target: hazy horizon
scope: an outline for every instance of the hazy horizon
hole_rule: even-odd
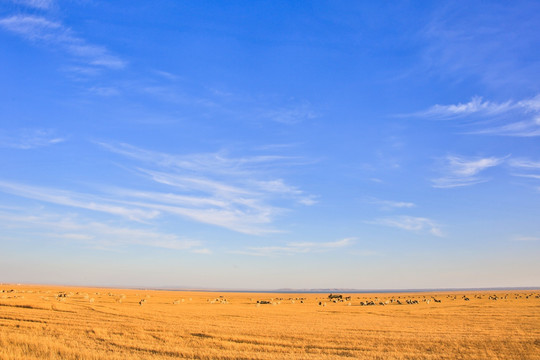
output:
[[[540,284],[540,45],[540,3],[534,1],[500,2],[331,2],[189,2],[6,0],[0,3],[0,283],[13,283],[145,286],[174,286],[231,289],[293,288],[410,289],[532,287]]]
[[[0,282],[1,285],[41,287],[45,286],[73,288],[99,288],[110,289],[141,290],[164,291],[195,292],[258,293],[310,293],[315,294],[344,293],[359,294],[364,293],[368,294],[373,293],[418,293],[439,291],[444,292],[483,291],[520,291],[529,290],[533,291],[540,290],[540,286],[502,287],[474,288],[397,288],[390,289],[380,288],[365,289],[351,288],[235,288],[201,287],[173,286],[162,285],[148,286],[142,285],[124,286],[120,284],[101,285],[97,284],[91,285],[87,285],[60,283],[6,283]]]

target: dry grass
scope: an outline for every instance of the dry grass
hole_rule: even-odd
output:
[[[540,291],[483,293],[467,293],[468,301],[463,299],[464,293],[352,294],[350,301],[332,303],[325,294],[269,294],[184,292],[2,285],[0,295],[0,359],[228,359],[532,359],[540,359]],[[360,306],[361,302],[373,301],[378,305]],[[418,300],[418,304],[405,304],[405,300]],[[257,300],[266,300],[271,304],[257,304]],[[496,293],[498,300],[488,299]],[[433,302],[434,297],[442,302]]]

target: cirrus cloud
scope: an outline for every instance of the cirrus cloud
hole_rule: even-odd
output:
[[[452,120],[466,128],[465,133],[469,134],[484,135],[512,136],[517,137],[533,137],[540,136],[540,93],[536,96],[518,101],[508,100],[500,103],[485,100],[481,97],[476,96],[466,103],[443,105],[438,104],[431,107],[426,110],[408,115],[438,120]]]
[[[418,217],[401,215],[401,216],[388,217],[377,219],[373,221],[367,222],[369,223],[391,227],[397,228],[409,231],[419,232],[426,231],[434,235],[439,237],[443,236],[442,230],[438,224],[434,221],[428,218],[422,217]]]
[[[41,16],[29,15],[15,15],[0,19],[0,27],[6,30],[16,34],[32,42],[56,47],[77,60],[88,65],[96,67],[112,69],[121,69],[126,66],[126,62],[117,56],[112,54],[105,47],[88,43],[87,41],[77,35],[69,28],[59,22],[53,21]]]
[[[472,158],[454,155],[448,155],[445,159],[446,163],[442,170],[444,174],[443,176],[432,180],[432,186],[436,188],[451,188],[469,186],[485,182],[490,179],[478,176],[483,170],[500,165],[507,157],[490,157],[482,158],[480,157]]]

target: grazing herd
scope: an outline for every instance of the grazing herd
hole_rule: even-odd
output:
[[[257,300],[250,298],[248,304],[254,304],[258,307],[265,305],[298,304],[314,304],[321,307],[325,307],[329,304],[337,304],[344,303],[348,306],[377,306],[400,305],[413,305],[437,303],[442,303],[442,299],[433,295],[421,294],[390,294],[374,296],[358,296],[361,294],[350,295],[336,294],[332,293],[324,297],[309,298],[305,297],[275,297]],[[103,297],[111,297],[118,303],[122,303],[127,297],[123,294],[115,294],[111,292],[104,294],[97,292],[91,294],[84,292],[69,292],[65,291],[51,292],[50,290],[44,291],[5,289],[0,289],[0,299],[24,299],[23,293],[42,293],[41,299],[47,301],[52,299],[64,303],[67,299],[92,303],[99,301],[103,301]],[[536,292],[522,293],[505,293],[500,292],[495,294],[481,293],[476,293],[472,295],[450,293],[445,296],[445,301],[462,301],[469,302],[475,300],[504,301],[522,299],[540,299],[540,293]],[[211,304],[229,304],[230,302],[224,295],[213,298],[207,298],[206,303]],[[134,294],[139,307],[147,304],[150,297],[147,293],[142,299],[139,294]],[[184,298],[173,300],[172,304],[177,305],[185,302]],[[133,297],[130,301],[126,301],[133,303]],[[190,297],[188,302],[193,302]]]
[[[417,304],[421,302],[428,304],[431,302],[439,303],[442,301],[434,297],[428,298],[425,295],[421,300],[408,298],[403,298],[400,296],[392,296],[392,297],[384,300],[377,297],[371,299],[367,299],[356,296],[356,300],[362,300],[356,303],[361,306],[373,306],[378,305],[382,306],[394,304],[397,305],[402,305],[406,304],[410,305]],[[345,296],[341,294],[330,294],[323,299],[315,298],[317,306],[326,307],[328,303],[346,303],[347,306],[352,306],[355,301],[352,296]],[[281,300],[285,300],[281,297],[276,299],[272,298],[268,300],[257,300],[256,302],[257,306],[264,305],[277,305],[281,304]],[[288,300],[293,304],[298,300],[303,304],[306,298],[289,298]]]

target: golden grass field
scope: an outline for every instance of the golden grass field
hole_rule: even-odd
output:
[[[328,294],[275,294],[187,292],[15,285],[0,285],[0,359],[219,359],[540,359],[540,291],[460,292],[428,293],[342,294],[352,299],[334,302],[328,300]],[[366,306],[359,305],[373,300],[376,305]],[[419,304],[406,304],[407,300],[417,300]],[[256,304],[263,299],[270,304]],[[498,300],[490,299],[495,294]]]

